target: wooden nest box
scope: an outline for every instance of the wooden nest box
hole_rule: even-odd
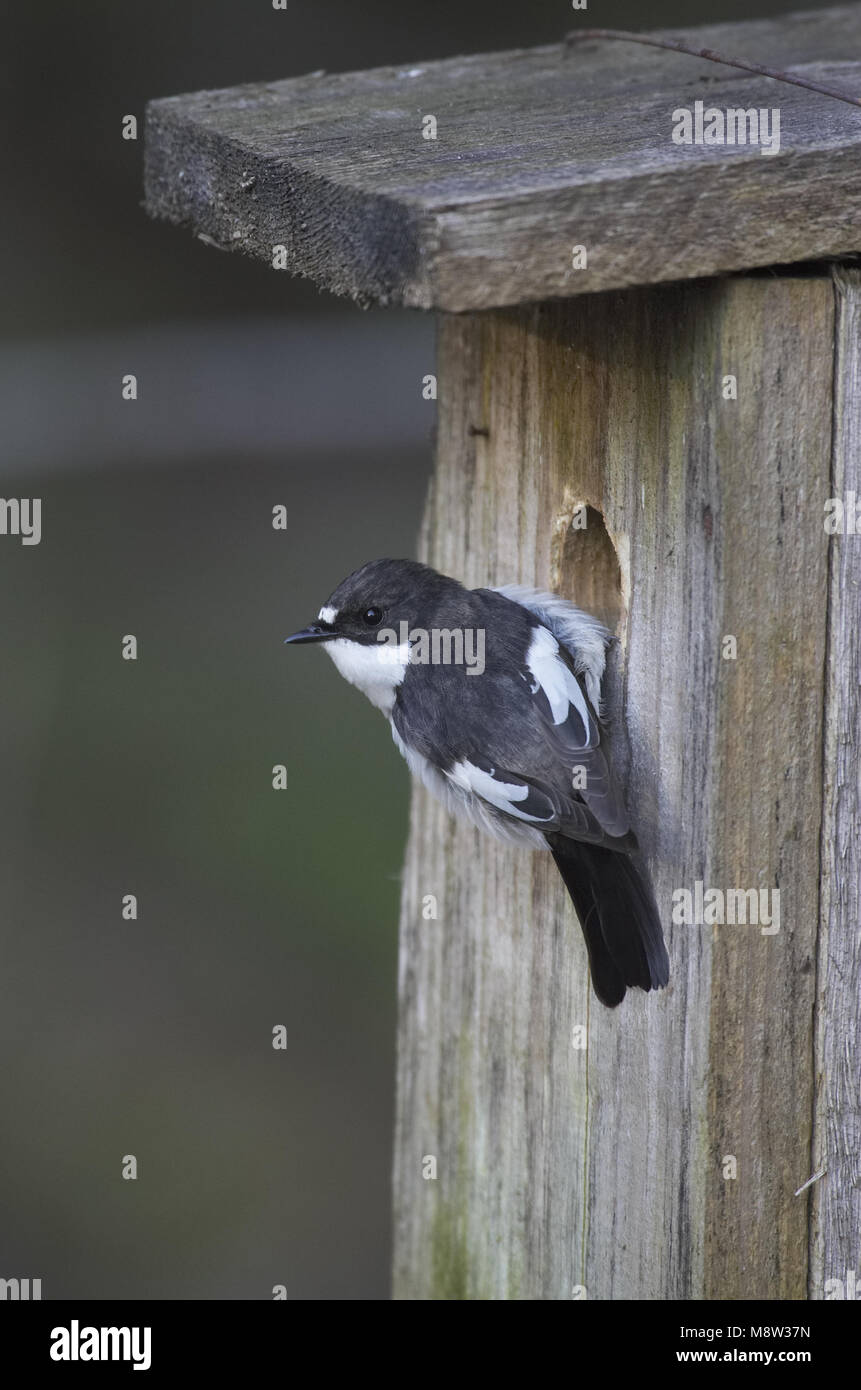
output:
[[[421,538],[421,558],[472,585],[519,582],[557,591],[606,618],[619,636],[609,680],[614,748],[663,911],[672,969],[670,988],[606,1011],[591,996],[578,923],[548,857],[506,848],[452,823],[422,789],[415,789],[402,903],[395,1193],[395,1297],[415,1299],[830,1298],[861,1258],[861,820],[858,801],[861,701],[861,273],[861,113],[821,95],[677,54],[618,43],[586,42],[246,86],[155,101],[147,112],[147,208],[224,248],[239,249],[360,300],[438,312],[438,455]],[[690,41],[860,90],[861,5],[689,32]],[[779,891],[779,925],[672,921],[676,903],[716,890]],[[780,113],[780,148],[676,139],[684,110],[704,129],[709,109]]]

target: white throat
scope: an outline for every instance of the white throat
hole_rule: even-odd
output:
[[[396,647],[383,643],[364,644],[344,638],[338,638],[322,644],[343,677],[365,694],[370,701],[387,715],[393,710],[397,689],[403,681],[409,660],[409,644]]]

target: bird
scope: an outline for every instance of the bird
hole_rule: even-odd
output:
[[[411,771],[452,812],[505,842],[550,852],[577,913],[585,940],[594,992],[608,1009],[620,1004],[630,986],[653,991],[669,983],[669,961],[654,894],[607,750],[600,692],[611,634],[598,619],[554,594],[521,585],[469,589],[455,579],[415,560],[384,558],[363,564],[336,587],[311,624],[284,639],[288,644],[321,644],[343,677],[368,697],[390,722],[393,739]]]

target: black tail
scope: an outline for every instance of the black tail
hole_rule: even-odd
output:
[[[578,914],[587,946],[594,989],[600,1001],[609,1007],[619,1005],[629,985],[648,990],[663,987],[669,980],[669,962],[654,898],[647,876],[631,855],[553,835],[549,846]]]

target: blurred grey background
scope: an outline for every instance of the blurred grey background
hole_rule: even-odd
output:
[[[410,312],[365,312],[147,219],[140,208],[142,144],[121,140],[121,119],[151,98],[195,89],[554,41],[573,25],[675,27],[813,7],[757,0],[591,2],[582,14],[564,0],[438,0],[432,5],[292,0],[284,13],[265,0],[46,0],[5,8],[1,65],[4,117],[0,283],[0,496],[43,498],[43,543],[32,548],[0,536],[0,675],[2,954],[0,961],[0,1277],[42,1278],[44,1298],[269,1298],[278,1283],[295,1299],[386,1299],[389,1294],[389,1185],[393,1094],[398,876],[406,832],[408,780],[384,722],[315,649],[284,649],[281,638],[310,619],[338,580],[369,557],[412,554],[430,465],[434,406],[421,399],[421,376],[433,368],[433,322]],[[137,373],[139,401],[122,403],[119,379]],[[138,636],[139,661],[120,660],[123,634]],[[122,921],[123,894],[138,894],[139,920]],[[287,534],[271,530],[272,506],[288,507]],[[273,764],[287,763],[288,790],[271,790]],[[138,1181],[121,1180],[123,1155],[138,1157]],[[287,1051],[271,1049],[274,1025],[287,1026]]]

